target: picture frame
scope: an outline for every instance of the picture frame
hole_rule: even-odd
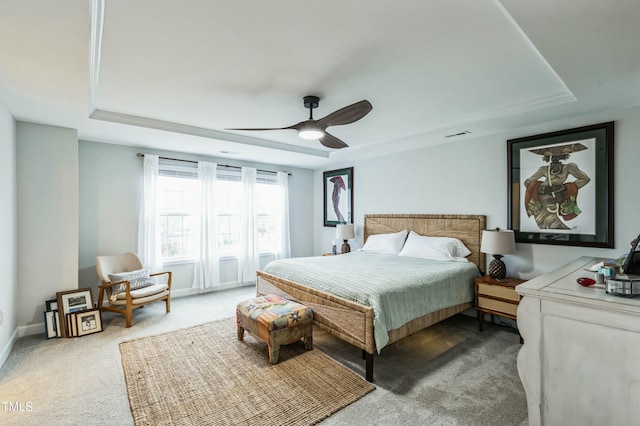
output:
[[[45,337],[48,341],[48,339],[61,337],[58,320],[58,310],[48,310],[44,312],[45,333]]]
[[[614,154],[613,150],[614,132],[614,121],[514,139],[507,140],[508,178],[508,227],[514,231],[516,242],[542,244],[607,248],[614,248]]]
[[[353,185],[353,167],[327,171],[323,172],[324,223],[324,227],[334,227],[338,224],[349,223],[353,223],[353,200],[354,196]]]
[[[66,337],[76,337],[77,335],[76,324],[76,312],[74,312],[66,314],[66,329],[67,333]]]
[[[72,314],[75,318],[76,323],[74,328],[77,336],[82,336],[95,333],[102,332],[103,330],[101,318],[101,312],[97,309],[88,309],[88,310],[76,312]]]
[[[56,293],[59,316],[59,324],[67,324],[67,314],[73,313],[94,308],[91,288],[83,288],[81,289],[64,291]],[[61,327],[62,337],[67,337],[70,335],[68,327]]]
[[[50,299],[52,300],[48,300],[44,303],[46,303],[46,311],[51,311],[58,310],[57,305],[57,300],[55,299]]]

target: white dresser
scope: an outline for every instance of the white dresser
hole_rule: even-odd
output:
[[[516,291],[523,296],[517,311],[517,324],[524,343],[518,355],[518,371],[527,396],[529,425],[640,425],[640,297],[631,299],[605,294],[604,285],[588,288],[578,284],[576,280],[581,277],[593,278],[594,273],[585,270],[603,259],[583,257],[563,267],[517,286]]]

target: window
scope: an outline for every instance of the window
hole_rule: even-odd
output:
[[[158,199],[160,215],[160,233],[163,262],[189,260],[195,256],[196,245],[199,222],[198,211],[198,192],[197,167],[190,165],[176,165],[174,161],[160,160],[160,176],[158,180]],[[239,252],[242,206],[241,184],[239,170],[219,168],[217,174],[216,190],[217,232],[218,256],[237,256]],[[276,252],[280,239],[280,212],[282,196],[281,190],[276,184],[275,175],[267,173],[258,173],[256,185],[256,198],[258,222],[258,249],[261,254]]]
[[[217,192],[216,196],[217,206],[217,226],[218,254],[221,256],[231,256],[236,255],[239,251],[239,247],[241,227],[241,216],[242,208],[241,185],[238,175],[234,176],[227,173],[218,173],[217,182]]]
[[[173,261],[189,259],[194,256],[198,223],[197,210],[197,174],[196,169],[182,166],[169,165],[160,163],[160,175],[158,179],[158,203],[161,246],[162,257],[164,261]]]

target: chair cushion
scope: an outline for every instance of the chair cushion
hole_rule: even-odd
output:
[[[166,290],[159,293],[154,294],[146,297],[141,297],[132,299],[132,304],[135,306],[139,305],[143,305],[147,303],[152,302],[156,300],[161,299],[169,295],[169,291]],[[122,306],[126,305],[126,300],[120,299],[116,299],[115,301],[112,300],[109,304],[117,306]]]
[[[128,280],[130,283],[130,288],[132,291],[138,289],[154,285],[154,281],[150,277],[150,270],[145,268],[133,271],[109,274],[109,278],[112,282],[116,282]],[[123,282],[123,284],[112,286],[112,294],[118,294],[126,291],[126,286]]]
[[[131,290],[132,299],[136,299],[143,298],[157,294],[167,290],[168,288],[168,284],[151,284],[151,285],[136,289],[137,290]],[[126,292],[122,292],[115,295],[115,300],[126,300]],[[113,294],[112,297],[113,300]]]

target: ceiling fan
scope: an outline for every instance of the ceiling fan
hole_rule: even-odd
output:
[[[304,107],[309,109],[309,119],[287,127],[275,128],[231,128],[225,130],[256,131],[293,129],[297,130],[300,137],[306,139],[318,139],[321,144],[327,147],[336,149],[348,147],[346,143],[325,131],[328,127],[333,126],[349,124],[359,120],[369,113],[373,109],[371,104],[368,100],[363,100],[335,111],[332,113],[318,120],[313,120],[313,109],[318,107],[319,101],[319,97],[315,96],[305,96],[303,99]]]

